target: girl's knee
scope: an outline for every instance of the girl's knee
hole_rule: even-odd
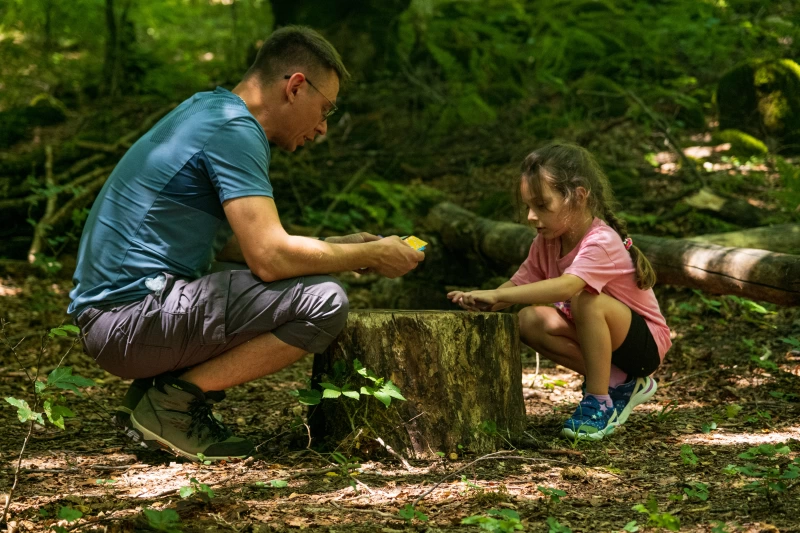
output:
[[[593,294],[584,290],[572,297],[570,309],[574,321],[577,324],[583,320],[598,313],[602,313],[601,298],[601,294]]]
[[[542,329],[543,320],[537,306],[530,306],[521,310],[518,315],[521,331],[537,331]]]

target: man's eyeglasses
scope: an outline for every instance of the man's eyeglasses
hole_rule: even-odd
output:
[[[305,81],[313,88],[318,92],[328,101],[331,106],[327,112],[323,112],[322,119],[321,123],[327,121],[338,109],[338,107],[323,93],[311,82],[312,81],[305,76]],[[291,78],[291,75],[285,75],[283,79],[288,80]]]

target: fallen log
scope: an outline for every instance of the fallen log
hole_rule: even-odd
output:
[[[708,292],[733,295],[785,305],[800,305],[800,256],[747,248],[726,247],[683,239],[672,239],[632,234],[635,243],[646,255],[655,268],[660,283],[697,288]],[[431,209],[428,222],[431,229],[441,235],[443,244],[451,249],[468,250],[493,261],[509,264],[519,264],[526,258],[535,234],[534,230],[525,225],[488,220],[446,201]]]
[[[788,254],[800,254],[800,224],[782,224],[771,226],[746,229],[746,230],[714,234],[701,235],[689,238],[688,240],[713,244],[730,247],[759,249]]]
[[[351,312],[344,330],[325,353],[315,356],[311,382],[324,385],[325,395],[320,404],[310,408],[309,421],[313,442],[358,454],[367,454],[369,448],[384,448],[394,455],[398,453],[414,458],[436,458],[437,452],[460,454],[462,448],[478,453],[494,451],[504,438],[519,436],[525,425],[518,325],[515,315],[507,313],[469,313],[461,311],[406,311],[365,310]],[[390,380],[406,402],[392,395],[389,409],[378,401],[378,395],[364,394],[364,386],[380,391]],[[356,359],[374,376],[386,380],[379,383],[354,370]],[[331,385],[346,391],[339,394]]]

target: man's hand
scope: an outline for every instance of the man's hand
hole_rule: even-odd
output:
[[[382,275],[389,278],[394,278],[402,276],[418,266],[418,263],[424,260],[425,254],[416,250],[397,236],[392,236],[377,240],[373,245],[376,252],[376,263],[378,264],[373,265],[373,270]]]
[[[448,298],[454,303],[469,311],[489,311],[499,300],[496,290],[480,290],[467,292],[455,291],[448,293]]]
[[[356,244],[381,240],[380,237],[366,232],[357,233],[343,236],[332,236],[324,239],[325,242],[336,244]]]

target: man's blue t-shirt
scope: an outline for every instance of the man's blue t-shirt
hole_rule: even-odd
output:
[[[86,307],[135,301],[152,292],[145,286],[145,280],[166,271],[182,278],[197,279],[209,266],[215,253],[214,238],[229,228],[222,206],[223,201],[246,196],[274,196],[268,173],[270,150],[264,131],[239,97],[221,87],[214,91],[198,93],[181,104],[161,120],[133,145],[117,165],[97,197],[84,228],[79,248],[69,313],[76,317]]]

